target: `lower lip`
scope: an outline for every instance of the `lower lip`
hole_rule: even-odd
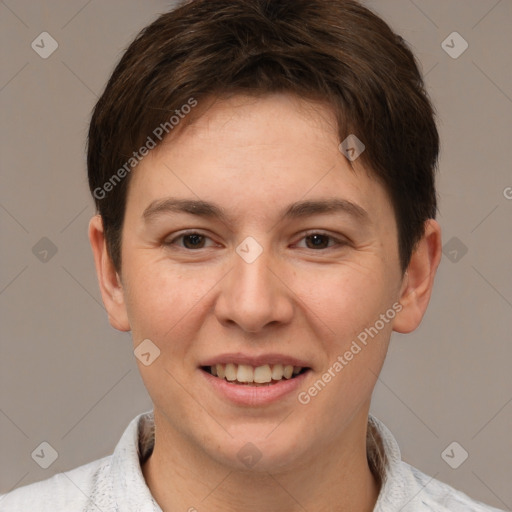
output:
[[[204,370],[199,369],[200,373],[205,377],[207,381],[221,396],[238,405],[253,406],[266,405],[277,401],[297,391],[308,374],[310,370],[300,374],[290,379],[284,379],[268,386],[256,386],[236,384],[214,376]]]

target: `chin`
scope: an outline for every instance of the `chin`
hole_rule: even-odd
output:
[[[304,444],[304,434],[292,433],[288,426],[281,426],[274,424],[266,424],[264,428],[260,425],[248,427],[244,425],[238,429],[229,429],[233,438],[225,439],[215,444],[215,448],[208,454],[219,463],[235,471],[249,471],[255,473],[274,473],[304,463],[308,449]]]

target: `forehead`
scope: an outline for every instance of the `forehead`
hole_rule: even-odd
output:
[[[302,199],[337,196],[341,199],[357,204],[375,215],[389,213],[390,203],[382,186],[355,160],[351,165],[339,149],[340,142],[335,118],[328,106],[284,94],[276,94],[259,98],[239,96],[215,102],[190,124],[170,136],[146,157],[133,172],[127,202],[142,214],[151,203],[169,196],[214,202],[222,201],[228,210],[257,209],[261,213],[270,212],[274,206],[281,212],[284,203],[290,204]]]
[[[155,154],[166,150],[167,146],[174,146],[181,154],[192,151],[199,155],[216,151],[224,165],[233,162],[236,166],[236,159],[245,156],[248,161],[246,167],[250,167],[250,159],[267,159],[267,169],[270,168],[268,159],[272,154],[276,160],[281,156],[286,156],[286,160],[291,162],[307,156],[307,161],[316,160],[320,166],[318,150],[324,151],[324,162],[329,161],[338,145],[338,129],[334,113],[328,104],[302,99],[291,93],[276,93],[262,96],[239,95],[226,98],[220,98],[196,109],[190,124],[185,123],[185,129],[175,137],[169,136],[160,147],[156,149]]]

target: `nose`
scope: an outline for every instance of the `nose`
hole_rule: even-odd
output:
[[[260,255],[253,261],[244,258],[235,252],[233,256],[233,268],[220,283],[220,292],[217,298],[215,310],[219,322],[225,325],[235,324],[246,332],[255,333],[262,331],[266,326],[284,324],[289,323],[293,315],[293,295],[283,265],[278,263],[265,248]]]

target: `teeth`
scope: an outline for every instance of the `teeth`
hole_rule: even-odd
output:
[[[254,382],[259,383],[266,383],[271,382],[272,378],[271,374],[271,370],[269,365],[263,365],[265,366],[260,366],[255,368],[254,371]]]
[[[237,369],[235,365],[231,363],[230,363],[225,366],[225,378],[229,381],[235,381],[237,377]]]
[[[286,379],[290,379],[292,377],[293,371],[293,367],[292,365],[288,365],[284,367],[284,371],[283,372],[284,376]]]
[[[235,379],[239,382],[245,382],[249,383],[254,381],[254,372],[252,367],[248,365],[246,365],[240,364],[239,366],[238,364],[237,379]]]
[[[272,379],[275,380],[281,380],[283,376],[283,365],[279,364],[275,365],[274,365],[272,369]]]
[[[243,364],[238,365],[231,363],[226,364],[218,364],[210,367],[211,374],[227,381],[249,384],[254,383],[253,385],[262,384],[270,385],[274,381],[278,381],[284,379],[289,379],[299,374],[303,368],[291,365],[284,365],[280,364],[270,365],[266,364],[261,366],[255,367]]]

